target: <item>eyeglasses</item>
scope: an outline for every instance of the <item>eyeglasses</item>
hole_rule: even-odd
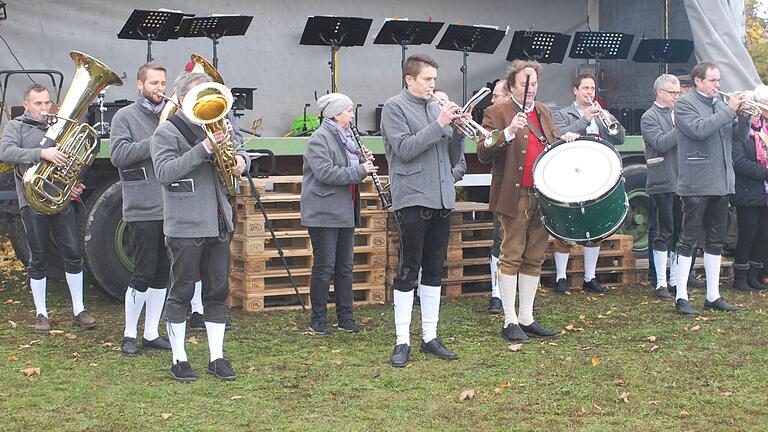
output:
[[[679,96],[683,93],[680,91],[672,91],[664,89],[660,89],[660,90],[665,92],[671,95],[675,96]]]

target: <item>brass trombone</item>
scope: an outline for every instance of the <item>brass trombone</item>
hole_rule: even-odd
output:
[[[491,147],[497,142],[500,134],[498,130],[488,131],[472,119],[467,117],[460,117],[457,122],[452,123],[454,127],[467,137],[476,141],[482,137],[483,143],[485,147]],[[457,114],[463,114],[470,111],[478,101],[489,95],[491,91],[488,87],[484,87],[474,95],[473,95],[465,105],[457,111]],[[434,95],[433,91],[430,91],[431,100],[435,100],[438,106],[442,110],[446,104]]]

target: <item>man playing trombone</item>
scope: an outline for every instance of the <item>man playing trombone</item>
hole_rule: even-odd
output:
[[[574,103],[554,113],[555,125],[561,133],[571,132],[581,135],[590,135],[597,136],[607,141],[614,146],[624,144],[625,130],[615,117],[601,107],[595,100],[596,86],[594,76],[590,74],[579,74],[573,82]],[[600,285],[596,277],[596,269],[600,248],[599,244],[595,246],[583,246],[584,262],[584,279],[583,288],[595,293],[605,293],[609,291]],[[556,238],[554,257],[557,272],[555,290],[559,293],[564,293],[568,291],[566,272],[571,247]]]

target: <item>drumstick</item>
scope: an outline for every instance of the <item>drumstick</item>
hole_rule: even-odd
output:
[[[526,78],[524,90],[524,95],[522,107],[523,112],[525,112],[526,108],[528,93],[530,82],[531,76],[535,73],[534,69],[530,67],[527,67],[523,69],[526,76]]]

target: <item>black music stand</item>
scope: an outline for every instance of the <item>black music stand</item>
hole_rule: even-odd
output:
[[[373,44],[395,44],[401,46],[401,72],[406,59],[405,53],[408,45],[412,45],[431,44],[438,33],[444,24],[443,22],[401,20],[387,19],[374,40]],[[403,75],[402,82],[402,86],[405,87],[405,79]]]
[[[335,54],[343,46],[363,46],[373,20],[368,18],[323,16],[310,16],[307,20],[299,45],[331,46],[331,52],[329,64],[331,75],[331,92],[337,92],[338,88],[336,81],[337,69]]]
[[[687,63],[692,55],[694,47],[693,41],[684,39],[642,39],[639,43],[632,60],[638,63],[658,63],[659,67],[659,75],[664,74],[664,65],[670,63]]]
[[[238,118],[243,116],[244,114],[238,111],[253,110],[253,93],[258,88],[244,87],[234,87],[230,89],[234,99],[232,109],[234,116]]]
[[[526,60],[534,60],[540,63],[562,63],[571,38],[571,36],[566,34],[551,32],[543,32],[528,30],[515,31],[506,59],[511,62],[517,59]]]
[[[574,38],[569,54],[569,58],[582,59],[591,59],[595,60],[595,68],[596,92],[599,92],[600,60],[623,60],[627,59],[634,35],[617,32],[576,32]]]
[[[475,26],[450,24],[437,45],[437,49],[460,51],[463,53],[463,64],[460,69],[463,75],[462,98],[462,104],[466,103],[467,99],[468,61],[469,52],[493,54],[499,45],[506,32],[485,26]]]
[[[164,41],[177,38],[176,34],[179,25],[184,17],[191,17],[195,14],[186,14],[181,12],[158,10],[145,10],[135,9],[130,16],[118,34],[118,39],[146,40],[147,44],[147,62],[153,61],[151,50],[153,41]]]
[[[227,36],[244,36],[253,18],[252,16],[232,15],[215,15],[213,16],[204,17],[184,18],[181,22],[181,27],[179,31],[179,36],[188,38],[199,37],[205,37],[211,39],[213,47],[213,51],[212,62],[214,67],[218,69],[218,62],[217,47],[220,38]]]

